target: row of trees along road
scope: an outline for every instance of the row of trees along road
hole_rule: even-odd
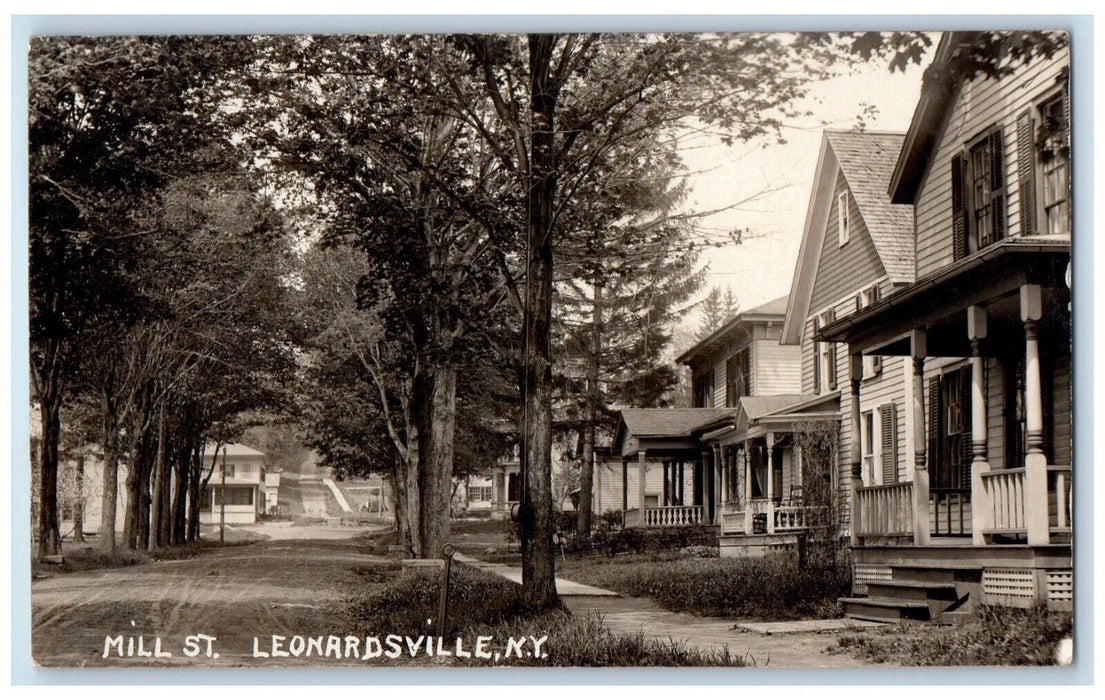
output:
[[[573,398],[559,389],[580,365],[587,376],[579,427],[586,435],[620,399],[661,403],[648,391],[669,381],[656,362],[670,321],[695,285],[695,228],[693,215],[675,214],[682,193],[679,143],[689,134],[709,133],[726,143],[778,137],[785,122],[807,115],[799,106],[810,85],[863,59],[890,56],[897,67],[920,59],[931,38],[918,34],[744,34],[728,35],[542,35],[43,40],[32,49],[32,377],[42,415],[40,551],[56,550],[57,415],[64,402],[95,396],[102,406],[105,453],[125,435],[137,493],[129,504],[125,544],[138,543],[160,488],[144,494],[147,471],[165,477],[167,445],[190,444],[185,435],[210,435],[278,399],[293,347],[309,349],[303,418],[317,426],[326,415],[350,419],[314,437],[351,470],[384,464],[405,501],[406,536],[419,556],[432,557],[448,537],[451,478],[484,438],[513,425],[524,448],[521,521],[524,596],[535,607],[555,603],[552,549],[551,456],[554,402]],[[1027,55],[1029,43],[1003,35],[973,42],[1002,59]],[[301,255],[296,270],[288,270],[284,220],[295,221]],[[341,395],[360,422],[328,400],[321,387],[339,385],[347,376],[357,387]],[[333,266],[344,265],[341,290],[325,291]],[[603,368],[632,355],[623,373]]]
[[[43,433],[37,445],[37,551],[40,558],[60,552],[57,492],[59,445],[71,445],[80,454],[89,440],[102,449],[103,549],[114,553],[120,458],[126,459],[124,546],[141,548],[193,541],[198,536],[198,510],[205,473],[201,462],[204,440],[224,440],[238,432],[250,413],[276,405],[293,366],[284,277],[288,268],[288,238],[281,219],[242,166],[246,159],[234,146],[225,116],[226,90],[242,81],[254,47],[248,39],[147,37],[35,38],[29,50],[30,226],[30,375]]]

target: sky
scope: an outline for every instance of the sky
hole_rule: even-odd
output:
[[[699,261],[708,267],[707,280],[698,297],[703,297],[712,285],[731,290],[744,310],[788,294],[799,248],[823,130],[854,128],[861,113],[867,130],[906,131],[920,94],[921,76],[935,49],[931,47],[922,65],[892,74],[883,62],[868,64],[856,73],[815,84],[804,104],[814,115],[787,126],[781,134],[787,143],[736,144],[729,148],[717,142],[683,148],[692,189],[685,206],[692,211],[712,211],[754,197],[739,207],[699,220],[699,226],[709,231],[746,230],[741,244],[707,249]],[[684,329],[696,329],[702,320],[697,312],[688,315],[683,324]],[[876,109],[873,114],[865,109],[868,105]]]

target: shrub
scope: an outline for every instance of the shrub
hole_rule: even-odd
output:
[[[568,539],[565,544],[565,552],[572,553],[603,552],[610,557],[626,552],[637,553],[670,551],[691,547],[707,547],[716,548],[717,540],[716,528],[708,526],[694,527],[638,528],[636,527],[617,529],[602,526],[595,529],[590,537],[574,536]]]
[[[1027,610],[995,606],[979,606],[976,617],[954,627],[935,625],[912,625],[876,630],[867,633],[842,635],[828,651],[836,653],[849,652],[871,662],[901,665],[934,666],[1054,665],[1056,649],[1059,641],[1072,633],[1072,618],[1070,613],[1048,611],[1044,605]]]
[[[848,594],[851,583],[849,564],[843,562],[835,567],[813,567],[799,568],[796,556],[791,552],[756,558],[683,558],[655,561],[628,560],[592,561],[572,567],[565,575],[575,580],[635,596],[649,597],[668,610],[711,616],[772,620],[837,617],[842,613],[837,599]]]
[[[349,604],[351,622],[366,634],[423,634],[436,631],[436,622],[426,623],[437,616],[441,577],[440,571],[429,572],[404,572],[389,586],[380,592],[356,598]],[[494,624],[520,615],[524,610],[519,586],[505,579],[454,563],[451,573],[449,593],[450,597],[446,636],[455,634],[468,625],[479,623]]]
[[[445,637],[461,636],[471,639],[484,634],[498,640],[523,635],[537,639],[548,636],[543,648],[549,654],[543,658],[512,658],[508,660],[450,659],[447,663],[474,665],[598,666],[670,666],[745,665],[743,658],[732,656],[727,649],[717,652],[700,652],[671,641],[663,642],[637,635],[628,636],[609,632],[595,614],[576,618],[562,608],[533,614],[522,604],[520,586],[492,574],[460,565],[453,568],[450,587],[450,614]],[[406,572],[381,592],[351,600],[348,609],[350,620],[359,632],[366,635],[394,634],[415,636],[435,633],[435,623],[426,621],[436,615],[440,587],[440,572]]]

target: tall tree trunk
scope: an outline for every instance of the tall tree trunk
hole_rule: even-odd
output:
[[[552,231],[554,198],[557,186],[557,162],[554,130],[558,89],[550,73],[557,36],[532,34],[528,36],[532,132],[530,150],[530,170],[527,180],[527,245],[528,251],[526,283],[525,360],[523,367],[526,423],[524,432],[526,443],[521,514],[523,599],[529,606],[540,609],[554,606],[558,600],[555,584],[551,484],[552,406],[551,316],[553,269]]]
[[[103,400],[103,471],[102,478],[100,544],[101,550],[110,556],[114,556],[116,549],[116,521],[118,485],[119,443],[120,438],[118,422],[108,400],[105,396]]]
[[[61,554],[61,541],[57,497],[58,467],[58,452],[60,436],[60,406],[61,402],[56,379],[52,387],[39,397],[40,418],[42,425],[42,439],[38,446],[39,493],[38,508],[38,557],[40,561],[46,556]]]
[[[76,543],[84,543],[84,486],[85,456],[84,445],[80,445],[76,457],[76,469],[75,480],[76,492],[75,501],[73,507],[73,541]]]
[[[412,420],[408,421],[407,440],[406,479],[405,487],[407,528],[413,555],[417,557],[423,556],[421,547],[420,526],[419,521],[421,516],[420,503],[420,479],[421,461],[419,441],[420,432]],[[412,403],[421,400],[416,393]],[[416,383],[422,381],[416,379]]]
[[[586,419],[583,428],[582,458],[580,477],[580,493],[577,517],[577,533],[585,536],[590,534],[592,519],[593,485],[594,452],[600,400],[600,364],[602,345],[602,282],[596,277],[593,284],[593,298],[591,347],[588,359],[588,393],[586,405]]]
[[[189,466],[187,509],[186,536],[186,542],[195,542],[199,535],[199,513],[201,501],[201,493],[202,487],[201,482],[203,470],[202,455],[203,440],[199,440]]]
[[[151,531],[150,544],[157,549],[167,544],[163,537],[162,523],[163,513],[167,505],[163,499],[164,495],[163,482],[167,483],[165,479],[166,465],[166,441],[164,415],[164,407],[159,409],[158,422],[158,432],[153,480],[151,491],[151,509],[150,522]]]
[[[391,487],[393,511],[396,528],[396,544],[403,546],[408,554],[413,553],[413,541],[408,511],[408,502],[405,462],[401,457],[396,456],[392,468],[388,471],[388,476]]]
[[[440,364],[433,369],[429,382],[429,396],[419,413],[423,420],[419,428],[420,445],[419,452],[420,511],[419,522],[420,553],[423,558],[437,558],[448,540],[450,532],[450,517],[451,483],[453,471],[456,412],[456,368],[448,364]]]
[[[189,437],[182,435],[178,442],[174,460],[175,480],[171,509],[170,540],[172,544],[179,545],[185,542],[187,534],[187,495],[190,484],[189,476],[191,471],[191,457],[193,450]]]

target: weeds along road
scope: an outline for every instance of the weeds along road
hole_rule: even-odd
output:
[[[272,659],[252,659],[253,636],[270,641],[272,635],[345,634],[351,632],[342,614],[343,602],[348,595],[384,585],[369,583],[355,569],[386,563],[386,558],[369,554],[366,546],[347,529],[344,540],[329,532],[313,533],[330,539],[312,539],[310,529],[296,527],[285,530],[304,539],[277,539],[205,550],[195,558],[114,569],[105,569],[58,575],[32,582],[32,647],[35,663],[41,666],[250,666],[272,664]],[[130,639],[142,635],[144,651],[153,652],[156,636],[161,638],[161,650],[173,656],[160,658],[104,656],[105,637],[123,636],[125,653]],[[201,653],[190,659],[184,651],[188,635],[205,635],[218,638],[212,645],[219,658],[206,657],[206,639],[193,639]],[[281,666],[296,665],[296,658],[278,659]]]

